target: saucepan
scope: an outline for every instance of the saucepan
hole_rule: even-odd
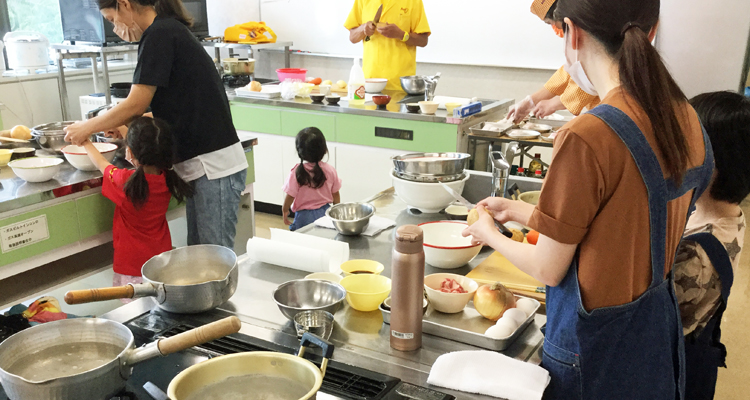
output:
[[[17,333],[0,344],[0,381],[8,397],[12,399],[59,400],[104,399],[109,398],[124,388],[126,380],[131,376],[134,365],[158,356],[168,355],[239,331],[242,323],[234,316],[174,336],[149,343],[136,349],[132,332],[125,326],[115,321],[93,318],[80,318],[56,321],[36,326]]]
[[[274,352],[246,352],[221,356],[194,365],[184,370],[171,381],[168,387],[168,397],[172,400],[220,400],[232,398],[246,398],[247,393],[252,393],[252,398],[295,400],[314,399],[322,383],[329,359],[333,356],[333,344],[307,332],[302,335],[298,356]],[[323,359],[320,368],[303,357],[306,347],[311,343],[323,348]]]
[[[226,247],[215,245],[197,245],[178,248],[153,257],[142,266],[143,283],[116,287],[70,291],[64,297],[67,304],[77,304],[124,298],[155,297],[159,308],[174,313],[198,313],[210,310],[226,302],[235,292],[238,281],[238,265],[236,253]]]

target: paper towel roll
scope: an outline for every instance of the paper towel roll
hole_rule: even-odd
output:
[[[323,251],[283,242],[254,237],[247,241],[247,251],[248,257],[254,261],[258,261],[266,263],[309,272],[329,272],[331,263],[329,254]]]
[[[348,261],[350,252],[348,243],[318,237],[279,229],[270,229],[271,233],[271,240],[281,242],[306,248],[326,252],[329,256],[329,272],[340,273],[340,266],[343,262]]]

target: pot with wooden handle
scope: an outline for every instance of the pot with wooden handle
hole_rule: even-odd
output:
[[[62,320],[39,325],[17,333],[0,344],[0,381],[8,397],[12,399],[57,400],[104,399],[109,398],[123,389],[135,365],[155,357],[168,355],[240,331],[241,321],[233,316],[191,330],[172,337],[158,340],[136,348],[132,332],[124,325],[110,320],[91,318],[81,318]]]
[[[238,279],[238,262],[236,254],[226,247],[215,245],[197,245],[178,248],[153,257],[142,266],[143,283],[116,287],[71,291],[67,292],[64,299],[67,304],[78,304],[124,298],[155,297],[158,307],[170,312],[179,313],[200,313],[214,308],[226,302],[236,291]]]

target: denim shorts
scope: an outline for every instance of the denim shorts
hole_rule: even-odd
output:
[[[330,208],[330,204],[327,204],[315,210],[300,210],[295,213],[294,222],[289,226],[290,231],[294,231],[308,225],[314,223],[318,219],[325,216],[326,210]]]
[[[193,197],[187,200],[186,211],[188,234],[188,245],[205,244],[214,244],[233,249],[236,233],[236,228],[241,194],[244,189],[247,171],[243,170],[222,178],[210,180],[205,175],[189,183],[195,191]]]

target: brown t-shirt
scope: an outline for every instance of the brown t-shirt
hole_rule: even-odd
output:
[[[546,177],[539,202],[527,224],[541,233],[561,243],[579,244],[579,266],[578,275],[584,307],[588,310],[631,302],[645,292],[651,281],[649,212],[646,188],[638,169],[627,147],[611,128],[596,116],[584,114],[562,127],[555,138],[552,162]],[[692,192],[668,204],[665,274],[671,270],[676,249],[682,236]],[[623,90],[614,89],[601,101],[625,112],[640,128],[656,154],[663,169],[664,163],[647,115]],[[704,160],[704,145],[701,127],[696,114],[686,102],[678,114],[691,152],[690,167],[701,165]]]

